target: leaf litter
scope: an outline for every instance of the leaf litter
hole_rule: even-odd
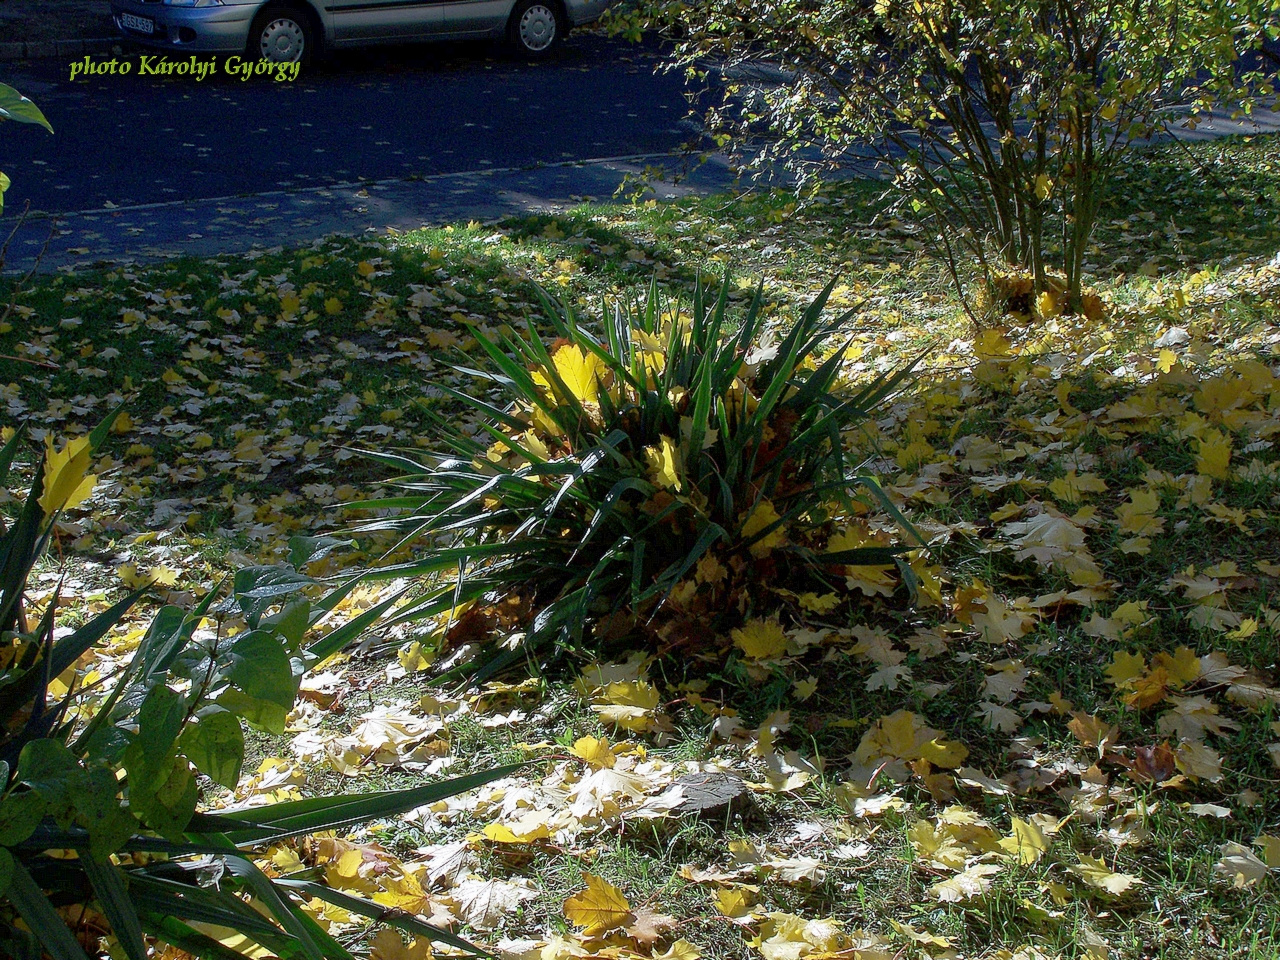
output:
[[[1274,685],[1280,491],[1277,267],[1261,260],[1229,271],[1186,272],[1114,294],[1105,325],[1055,321],[975,337],[962,328],[929,358],[930,373],[846,445],[876,470],[891,501],[927,536],[932,550],[914,561],[915,604],[899,567],[846,567],[844,593],[751,597],[754,616],[719,643],[729,660],[714,678],[645,657],[581,666],[578,683],[493,684],[454,697],[414,684],[435,659],[440,636],[384,632],[375,641],[399,657],[342,654],[306,681],[286,736],[210,808],[479,764],[494,751],[532,761],[524,773],[352,835],[279,843],[262,860],[277,875],[317,867],[330,885],[476,938],[512,958],[880,957],[1033,956],[1130,956],[1123,926],[1161,909],[1153,893],[1176,883],[1162,848],[1184,829],[1202,840],[1177,847],[1193,884],[1231,910],[1275,880],[1280,691]],[[684,266],[656,237],[676,237],[722,261],[731,244],[703,212],[673,208],[639,234],[614,213],[434,233],[419,246],[326,241],[292,255],[54,279],[17,310],[2,353],[59,364],[56,377],[12,364],[0,393],[9,415],[66,436],[123,403],[110,453],[92,466],[100,484],[59,529],[68,581],[88,614],[128,587],[148,585],[159,602],[205,593],[235,563],[283,558],[295,532],[342,534],[350,516],[334,508],[371,496],[377,476],[352,451],[421,445],[429,435],[422,409],[449,410],[437,385],[474,386],[442,363],[443,352],[522,321],[535,279],[585,303],[653,270],[679,284]],[[858,250],[858,284],[836,294],[870,304],[845,359],[850,379],[884,368],[927,338],[933,306],[906,301],[897,254],[879,237]],[[872,503],[832,550],[885,541],[895,527]],[[383,929],[368,942],[375,958],[428,957],[432,949]],[[320,559],[313,572],[331,575],[393,546],[367,541]],[[769,292],[781,319],[817,269],[803,263]],[[141,619],[110,639],[97,672],[114,670],[141,637]],[[355,590],[339,615],[368,610],[400,585]],[[316,900],[312,914],[330,932],[349,933],[353,917]],[[984,903],[1008,912],[1003,941],[977,917]],[[704,839],[675,843],[687,823]]]

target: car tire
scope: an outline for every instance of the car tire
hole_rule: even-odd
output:
[[[521,58],[533,60],[543,59],[551,55],[562,42],[568,30],[568,22],[556,0],[518,0],[509,19],[507,29],[507,42],[512,51]]]
[[[311,63],[316,52],[317,42],[317,32],[310,16],[299,8],[281,4],[265,6],[254,20],[250,29],[247,48],[247,58],[252,61],[263,60],[278,63],[296,62],[306,65]]]

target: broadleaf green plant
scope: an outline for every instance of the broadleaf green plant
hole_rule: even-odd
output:
[[[491,366],[457,368],[500,392],[507,406],[444,387],[477,418],[474,434],[439,419],[443,449],[425,456],[373,452],[368,455],[396,471],[396,494],[358,504],[383,513],[358,530],[394,532],[427,548],[420,558],[372,572],[379,577],[435,577],[434,585],[397,614],[399,621],[440,617],[445,643],[492,639],[500,632],[525,638],[482,662],[482,676],[548,643],[559,650],[658,629],[670,646],[680,624],[698,623],[703,650],[710,651],[716,630],[747,614],[754,584],[812,584],[847,564],[893,564],[896,548],[876,536],[843,537],[841,551],[824,555],[835,517],[856,512],[849,493],[860,486],[879,493],[874,481],[845,460],[841,434],[868,418],[911,372],[909,366],[857,386],[842,383],[844,352],[836,339],[854,311],[830,319],[824,313],[834,282],[821,292],[784,333],[767,330],[763,283],[739,312],[735,285],[727,276],[717,291],[697,282],[690,305],[668,300],[654,284],[644,298],[604,310],[599,326],[589,330],[570,310],[541,293],[545,317],[556,339],[548,344],[531,324],[523,337],[474,335]],[[835,346],[819,363],[818,351]]]
[[[47,439],[29,491],[8,523],[0,519],[0,954],[25,959],[86,960],[86,949],[57,908],[94,906],[107,921],[123,957],[146,960],[150,937],[199,956],[229,960],[243,951],[208,934],[207,928],[228,928],[247,938],[246,952],[262,948],[285,960],[352,960],[348,950],[322,930],[300,906],[314,897],[339,902],[346,910],[475,953],[467,942],[407,915],[388,916],[382,905],[329,890],[310,875],[268,879],[251,857],[271,843],[313,832],[342,829],[428,804],[515,771],[511,765],[400,791],[309,799],[207,813],[198,811],[200,773],[226,788],[237,785],[245,748],[241,722],[281,734],[304,672],[347,645],[395,602],[396,594],[338,628],[320,634],[320,622],[359,582],[354,578],[332,588],[298,571],[335,544],[324,538],[297,538],[292,545],[293,564],[240,569],[222,602],[216,588],[190,611],[171,605],[158,610],[129,661],[102,686],[84,683],[80,665],[140,599],[136,590],[73,631],[57,631],[58,590],[35,624],[28,624],[24,590],[32,567],[46,550],[63,512],[83,502],[93,491],[92,454],[106,436],[114,414],[90,434],[59,446]],[[20,427],[0,451],[0,482],[6,484],[26,434]]]

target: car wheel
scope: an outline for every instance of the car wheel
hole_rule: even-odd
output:
[[[541,59],[552,53],[562,40],[567,30],[567,25],[554,0],[519,0],[513,10],[508,25],[507,34],[509,45],[518,55],[530,59]]]
[[[255,19],[250,30],[247,53],[249,60],[265,60],[275,63],[309,63],[314,55],[316,42],[316,33],[310,18],[304,13],[292,7],[272,5],[263,9]]]

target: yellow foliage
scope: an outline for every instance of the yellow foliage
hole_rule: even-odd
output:
[[[583,877],[587,887],[565,900],[563,907],[563,916],[576,926],[585,928],[584,933],[589,936],[598,936],[609,930],[624,926],[635,919],[626,900],[618,889],[597,875],[584,872]]]
[[[881,758],[893,758],[903,761],[923,759],[938,767],[957,768],[969,754],[967,748],[960,743],[942,739],[940,731],[928,727],[918,715],[905,710],[900,710],[878,720],[864,735],[855,754],[855,759],[864,765]]]
[[[657,445],[646,447],[643,452],[648,469],[649,480],[657,487],[679,491],[682,487],[680,476],[682,471],[680,451],[673,439],[665,435],[660,437],[660,441]]]
[[[586,736],[575,741],[569,752],[596,768],[613,768],[616,763],[616,758],[607,739]]]
[[[86,436],[70,440],[60,449],[54,449],[51,435],[45,437],[45,451],[43,491],[38,501],[46,516],[52,516],[62,510],[77,506],[87,499],[96,484],[97,476],[88,473],[91,458],[90,439]]]
[[[782,519],[769,499],[762,498],[743,521],[741,531],[743,540],[749,540]],[[773,530],[751,544],[749,550],[753,557],[762,558],[775,548],[785,544],[787,537],[785,526],[779,523]]]
[[[572,344],[567,344],[558,348],[552,356],[555,371],[572,398],[580,404],[593,404],[598,402],[602,378],[606,375],[607,369],[604,363],[597,355],[582,347]],[[533,379],[547,390],[556,393],[551,379],[546,371],[534,371]]]
[[[774,620],[765,620],[757,618],[730,632],[735,646],[739,648],[749,660],[758,660],[776,659],[786,654],[787,638],[780,624]]]

